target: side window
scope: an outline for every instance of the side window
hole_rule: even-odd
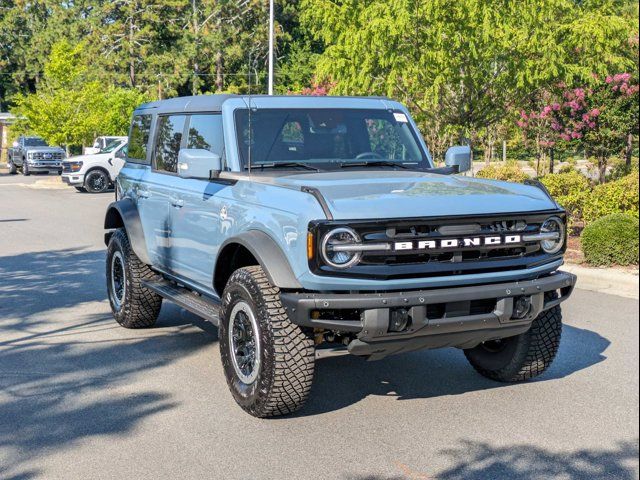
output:
[[[151,123],[151,115],[137,115],[133,117],[130,132],[129,139],[128,160],[137,163],[146,163],[147,151],[147,147],[150,133]]]
[[[186,116],[184,115],[163,116],[158,117],[154,151],[155,157],[155,169],[161,171],[173,173],[177,173],[177,162],[184,129]]]
[[[210,114],[203,114],[199,115],[191,115],[190,120],[187,144],[187,148],[201,149],[205,149],[217,154],[222,158],[224,155],[224,143],[222,121],[222,116],[219,114],[208,115]]]

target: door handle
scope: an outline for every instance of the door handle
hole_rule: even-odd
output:
[[[171,198],[170,196],[170,201],[171,205],[177,208],[180,208],[184,206],[184,201],[181,199],[172,196]]]

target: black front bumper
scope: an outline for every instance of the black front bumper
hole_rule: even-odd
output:
[[[358,355],[380,358],[390,354],[426,348],[439,348],[449,346],[464,348],[471,348],[485,341],[517,335],[528,330],[533,320],[543,311],[553,307],[568,298],[576,282],[576,275],[559,271],[544,277],[533,280],[495,284],[405,292],[325,294],[321,293],[281,292],[281,300],[292,321],[301,326],[355,333],[358,338],[349,344],[349,352]],[[411,318],[410,326],[403,332],[389,332],[390,314],[396,309],[406,310]],[[530,299],[531,309],[523,319],[513,319],[515,297],[526,297]],[[359,319],[332,319],[317,312],[359,311]],[[477,313],[474,309],[474,304],[491,305],[490,310]],[[545,294],[557,291],[557,298]]]

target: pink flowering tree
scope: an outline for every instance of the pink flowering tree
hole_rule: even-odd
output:
[[[590,88],[577,88],[563,92],[562,101],[554,112],[551,128],[556,132],[559,140],[568,144],[576,144],[585,149],[586,155],[596,157],[600,183],[605,181],[609,156],[625,153],[629,136],[638,130],[638,80],[629,73],[620,73],[609,77]]]
[[[550,105],[545,105],[540,109],[536,109],[529,111],[521,110],[519,114],[519,118],[516,122],[521,131],[526,146],[535,150],[536,154],[536,176],[542,175],[541,168],[546,162],[547,156],[549,159],[549,171],[553,174],[553,150],[558,140],[557,128],[558,124],[553,115],[560,109],[558,102]]]
[[[543,107],[529,111],[521,111],[517,124],[521,131],[526,144],[536,147],[539,174],[540,161],[550,156],[550,171],[553,172],[553,148],[560,145],[573,146],[583,148],[586,154],[596,158],[600,182],[605,182],[608,160],[612,155],[626,154],[629,159],[630,140],[638,130],[638,80],[629,73],[621,73],[607,77],[603,81],[594,76],[595,84],[588,88],[564,89],[555,101],[549,94],[544,96]]]
[[[329,95],[330,91],[335,87],[335,83],[329,81],[319,82],[314,76],[310,87],[305,87],[298,93],[302,95],[311,96],[325,96]]]

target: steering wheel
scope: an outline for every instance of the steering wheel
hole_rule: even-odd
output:
[[[359,160],[368,158],[383,159],[383,156],[375,152],[362,152],[355,157],[355,159]]]

